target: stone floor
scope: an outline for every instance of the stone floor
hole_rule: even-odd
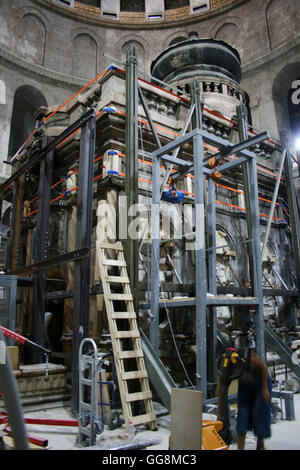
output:
[[[106,426],[104,432],[97,436],[96,445],[92,448],[79,448],[76,442],[78,432],[76,427],[54,426],[50,426],[31,424],[27,424],[27,429],[28,435],[37,437],[48,441],[47,450],[105,450],[125,448],[129,447],[133,444],[143,444],[147,448],[153,450],[167,450],[169,445],[170,427],[170,414],[158,417],[158,428],[156,432],[148,431],[143,427],[139,427],[133,441],[126,431],[124,425],[112,431],[108,430]],[[267,450],[300,450],[300,394],[295,394],[294,399],[296,421],[288,421],[282,419],[279,412],[278,421],[272,425],[272,437],[265,442]],[[69,420],[73,420],[69,402],[56,402],[46,405],[34,405],[23,407],[25,417],[40,418],[47,418]],[[246,450],[254,450],[256,443],[254,435],[249,433],[246,439]],[[158,415],[162,415],[164,410],[159,404],[155,403],[155,410]],[[229,450],[236,450],[236,444],[232,444]],[[204,418],[216,418],[211,415],[204,415]]]

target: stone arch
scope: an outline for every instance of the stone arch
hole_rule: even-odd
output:
[[[281,0],[270,0],[266,6],[265,12],[265,16],[270,49],[275,49],[288,40],[292,38],[294,32],[290,27],[290,17],[291,13],[290,8],[290,4],[288,0],[283,3]]]
[[[289,64],[282,68],[275,78],[273,82],[272,93],[272,98],[274,102],[275,111],[278,130],[287,129],[291,134],[292,130],[290,115],[292,95],[292,87],[294,84],[294,82],[300,80],[300,61]]]
[[[180,40],[187,40],[189,39],[188,34],[186,31],[180,30],[182,31],[177,31],[167,36],[165,41],[168,46],[170,46],[174,44]]]
[[[186,41],[188,38],[184,36],[178,36],[173,39],[172,39],[168,45],[169,46],[171,46],[179,43],[182,42]]]
[[[130,44],[135,44],[137,48],[139,56],[138,58],[139,66],[139,72],[146,73],[146,63],[148,59],[146,59],[145,51],[151,51],[150,44],[145,39],[145,38],[137,34],[130,34],[120,38],[116,45],[116,51],[121,51],[119,56],[122,62],[122,67],[125,68],[126,60],[126,51]]]
[[[81,30],[74,35],[73,42],[72,72],[74,76],[80,77],[88,79],[93,79],[97,75],[98,65],[98,46],[97,42],[91,34],[85,30]]]
[[[2,105],[6,104],[6,83],[2,80],[0,80],[0,106],[2,103]]]
[[[128,36],[122,44],[121,49],[121,57],[122,63],[126,64],[126,52],[128,47],[132,44],[136,45],[138,56],[138,61],[139,71],[143,73],[144,71],[145,73],[145,48],[143,44],[140,40],[140,38],[136,38],[134,37],[128,38]]]
[[[22,21],[24,34],[22,39],[23,41],[23,47],[27,54],[31,56],[34,61],[40,65],[44,65],[45,59],[45,55],[47,35],[47,31],[46,26],[44,22],[40,16],[34,12],[26,12],[23,16]]]
[[[218,40],[219,40],[223,41],[232,46],[236,45],[238,41],[240,29],[236,23],[232,21],[228,21],[226,22],[225,22],[216,30],[214,38]]]
[[[13,109],[12,113],[10,135],[8,156],[11,157],[16,153],[31,133],[35,127],[36,121],[34,116],[37,110],[42,106],[47,106],[47,102],[43,94],[36,88],[30,85],[23,85],[17,89],[14,96]]]

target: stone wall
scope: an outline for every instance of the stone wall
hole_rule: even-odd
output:
[[[177,37],[187,37],[192,32],[197,32],[199,37],[210,37],[225,41],[237,48],[241,56],[243,71],[242,87],[249,94],[254,126],[261,129],[266,129],[277,137],[281,127],[288,126],[287,105],[282,97],[286,95],[293,80],[299,78],[296,64],[300,62],[299,42],[300,38],[298,27],[300,20],[300,10],[297,0],[264,0],[238,1],[228,4],[228,0],[211,0],[211,6],[218,9],[203,15],[186,16],[185,7],[165,10],[171,22],[144,24],[141,17],[137,25],[128,25],[123,11],[119,22],[101,19],[97,7],[75,3],[75,9],[64,8],[44,0],[13,0],[0,3],[0,67],[1,71],[0,94],[0,125],[1,135],[0,176],[7,177],[10,168],[2,162],[7,159],[9,137],[15,92],[20,86],[29,85],[35,87],[44,97],[49,106],[63,102],[82,86],[112,63],[117,63],[122,69],[126,47],[133,41],[138,45],[140,57],[139,62],[141,72],[149,73],[152,60]],[[89,9],[89,16],[77,15],[85,11],[79,9]],[[138,16],[142,12],[130,12]],[[278,94],[278,87],[283,92]]]

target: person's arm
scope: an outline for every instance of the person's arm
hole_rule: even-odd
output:
[[[251,365],[254,369],[259,370],[261,375],[262,391],[263,400],[267,403],[269,403],[271,399],[270,393],[268,389],[268,372],[266,364],[253,352],[252,351],[251,358]]]

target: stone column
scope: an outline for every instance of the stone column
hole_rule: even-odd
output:
[[[10,132],[11,121],[13,102],[13,95],[7,86],[6,82],[0,78],[0,177],[7,178],[11,173],[11,169],[9,165],[2,163],[8,159],[8,152]]]

